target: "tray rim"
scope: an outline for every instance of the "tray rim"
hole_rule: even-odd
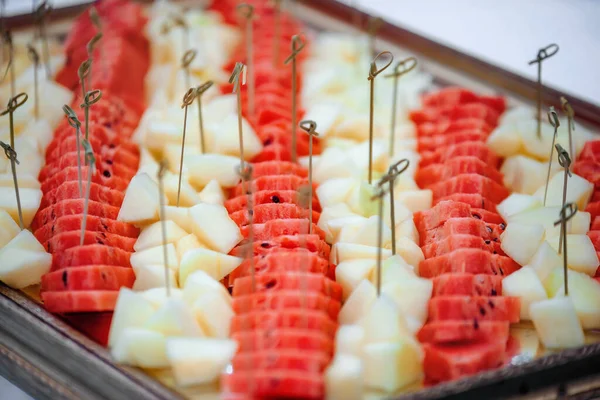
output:
[[[600,343],[563,351],[538,358],[522,365],[512,365],[455,381],[389,398],[401,400],[447,399],[485,395],[489,398],[510,395],[523,395],[523,385],[530,385],[525,380],[534,378],[538,381],[533,390],[554,386],[565,387],[571,380],[588,376],[600,370]],[[50,333],[58,348],[71,350],[82,361],[95,363],[105,375],[105,385],[121,383],[137,390],[143,389],[143,399],[160,399],[183,398],[181,395],[139,370],[118,365],[111,361],[108,351],[69,326],[57,317],[46,312],[41,305],[35,302],[22,292],[0,283],[0,321],[9,315],[25,324],[35,332]],[[486,84],[531,101],[535,99],[537,83],[521,76],[412,32],[402,27],[384,21],[378,37],[408,50],[413,51],[451,70],[457,71]],[[44,375],[50,376],[58,358],[34,357],[39,347],[27,345],[14,319],[8,319],[12,324],[0,323],[0,351],[6,338],[30,349],[29,359],[22,357],[24,361],[40,370],[40,382]],[[300,4],[348,24],[358,15],[363,27],[370,15],[334,0],[295,0]],[[571,104],[577,111],[576,118],[600,128],[600,108],[575,96],[568,96]],[[89,7],[91,2],[52,10],[51,23],[74,17]],[[31,27],[34,21],[30,13],[6,18],[6,26],[11,29],[22,29]],[[559,97],[563,93],[544,85],[543,102],[560,108]],[[76,391],[88,391],[86,398],[94,398],[98,394],[88,387],[77,387],[84,382],[67,373],[73,379],[66,388]],[[57,389],[50,398],[72,398]],[[547,379],[548,372],[552,372],[552,379]],[[594,388],[600,387],[600,380]],[[134,395],[126,398],[139,398]],[[141,3],[152,3],[146,0]]]

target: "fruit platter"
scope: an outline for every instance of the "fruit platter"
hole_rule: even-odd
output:
[[[529,81],[332,0],[215,0],[211,2],[100,0],[91,4],[53,11],[46,1],[38,2],[31,15],[1,19],[0,53],[4,77],[0,84],[0,186],[0,373],[38,399],[382,399],[505,398],[528,395],[593,397],[600,389],[600,188],[600,108],[542,84],[542,65],[561,55],[558,44],[545,44],[526,61],[538,69],[538,82]]]

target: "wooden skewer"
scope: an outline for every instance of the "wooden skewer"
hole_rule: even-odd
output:
[[[246,257],[250,262],[250,269],[252,293],[256,293],[256,282],[254,262],[254,254],[253,245],[254,241],[253,222],[253,196],[251,186],[253,168],[251,164],[244,161],[243,160],[237,168],[237,171],[242,181],[242,185],[247,187],[246,193],[247,195],[247,201],[248,223],[249,229],[248,236],[249,248],[246,253]]]
[[[0,116],[9,115],[10,142],[10,146],[16,151],[15,147],[14,138],[15,134],[14,133],[14,116],[13,118],[14,111],[24,104],[28,99],[28,95],[25,93],[21,93],[16,96],[12,97],[9,101],[6,108],[0,115]]]
[[[549,181],[550,179],[551,169],[553,158],[554,149],[557,136],[558,127],[560,126],[560,122],[554,109],[554,107],[550,107],[548,114],[548,119],[550,123],[554,128],[553,138],[551,150],[550,155],[547,175],[544,196],[544,200],[543,204],[546,205],[547,194]]]
[[[8,29],[3,32],[3,38],[8,48],[8,56],[9,60],[8,62],[7,71],[10,75],[11,95],[14,98],[16,94],[15,76],[14,63],[14,47],[11,33]]]
[[[81,145],[80,141],[81,133],[81,123],[78,118],[76,114],[71,107],[65,104],[63,107],[63,111],[66,115],[68,124],[75,129],[76,140],[77,154],[78,180],[79,195],[83,197],[82,184],[82,177],[81,154]]]
[[[249,115],[253,116],[255,112],[255,75],[254,60],[253,37],[253,30],[254,8],[252,5],[244,3],[237,6],[237,9],[240,16],[245,19],[246,59],[248,74],[248,107]]]
[[[298,201],[298,205],[303,209],[309,209],[310,216],[312,213],[312,187],[311,183],[302,185],[297,189]],[[306,264],[306,274],[310,272],[309,266],[310,258],[310,253],[307,248],[307,240],[308,242],[307,234],[312,234],[312,218],[309,217],[308,230],[300,232],[303,243],[303,247],[306,251],[306,255],[307,259]],[[306,310],[308,303],[308,280],[307,275],[301,281],[302,304],[302,308]],[[304,320],[306,328],[308,326],[308,319],[306,316]]]
[[[80,107],[84,109],[85,119],[85,139],[89,139],[89,110],[91,106],[99,101],[102,97],[102,93],[100,89],[95,89],[85,93],[84,100]]]
[[[17,206],[19,219],[19,223],[21,230],[25,229],[23,220],[19,189],[17,176],[16,171],[16,164],[20,164],[17,158],[17,154],[13,147],[1,141],[0,140],[0,145],[4,150],[6,157],[10,160],[11,164],[11,170],[13,178],[13,182],[15,190]]]
[[[233,92],[237,94],[237,102],[238,124],[239,137],[240,151],[240,163],[243,164],[245,160],[243,151],[244,149],[243,140],[242,113],[241,90],[241,85],[245,83],[243,78],[245,73],[246,67],[243,63],[237,62],[228,83],[234,83]]]
[[[320,136],[316,131],[317,124],[313,121],[309,120],[305,120],[300,122],[300,126],[309,136],[309,167],[308,180],[309,199],[311,199],[308,204],[309,212],[309,226],[308,233],[312,235],[312,227],[313,219],[312,215],[313,211],[312,203],[313,191],[312,170],[313,148],[313,138]]]
[[[564,168],[563,194],[562,201],[562,207],[564,207],[566,203],[567,192],[568,178],[572,176],[570,169],[571,163],[572,162],[568,152],[559,144],[556,144],[555,146],[558,156],[558,161],[560,166]],[[562,233],[559,239],[559,250],[561,246],[563,238]],[[563,228],[561,225],[561,229]]]
[[[388,174],[382,178],[378,185],[380,187],[387,182],[389,183],[390,203],[390,212],[392,239],[392,254],[395,255],[396,253],[396,246],[395,223],[395,213],[394,192],[395,178],[401,174],[409,168],[410,162],[408,159],[402,159],[397,162],[389,167]]]
[[[208,81],[203,84],[197,87],[196,90],[195,97],[197,98],[198,112],[199,125],[200,143],[200,149],[201,153],[205,153],[206,149],[205,145],[204,130],[202,111],[202,106],[201,97],[209,88],[213,86],[214,82],[212,81]]]
[[[381,292],[381,273],[382,253],[382,249],[383,223],[383,199],[386,193],[385,186],[383,185],[377,187],[376,194],[370,199],[372,200],[379,199],[379,214],[378,234],[377,241],[378,239],[377,262],[377,295],[380,296]]]
[[[179,207],[180,201],[180,193],[181,187],[184,158],[184,153],[186,133],[188,106],[192,104],[194,100],[196,94],[196,90],[194,88],[190,88],[184,95],[181,107],[184,111],[183,131],[182,135],[181,156],[180,161],[178,182],[177,201],[176,206]]]
[[[96,45],[102,37],[102,33],[97,33],[90,41],[86,46],[87,51],[88,55],[88,59],[90,60],[89,72],[87,75],[88,82],[88,86],[91,87],[92,73],[91,74],[92,66],[93,52]]]
[[[567,115],[568,119],[568,124],[569,146],[569,154],[575,158],[576,154],[573,141],[573,136],[572,132],[575,131],[574,118],[574,111],[567,99],[561,95],[561,103],[563,110]]]
[[[90,143],[87,139],[83,139],[82,143],[85,151],[85,162],[88,167],[88,171],[86,191],[84,203],[83,217],[81,225],[80,244],[82,247],[84,244],[84,242],[88,211],[92,177],[95,172],[96,168],[96,159],[92,147]]]
[[[193,61],[198,53],[195,50],[191,49],[185,52],[183,56],[181,62],[183,70],[184,69],[186,80],[186,87],[191,87],[190,76],[189,66]]]
[[[275,34],[273,40],[273,67],[276,68],[279,66],[280,58],[281,33],[281,0],[273,0],[275,13]]]
[[[38,74],[39,60],[39,56],[35,48],[30,44],[28,44],[27,47],[29,57],[34,67],[33,73],[34,75],[34,114],[36,121],[39,119],[39,93]]]
[[[551,44],[543,48],[539,49],[536,59],[533,60],[528,63],[530,65],[537,64],[537,112],[536,116],[537,120],[537,134],[538,138],[541,138],[542,106],[542,94],[543,90],[542,79],[542,61],[553,56],[558,52],[559,48],[558,44]]]
[[[372,183],[372,179],[373,133],[374,109],[374,83],[376,76],[382,72],[390,66],[393,61],[393,56],[391,52],[387,51],[383,51],[378,54],[371,62],[368,80],[370,81],[370,108],[369,131],[369,162],[368,181],[370,185]],[[388,55],[390,59],[387,64],[386,64],[378,70],[376,64],[378,60],[382,57]]]
[[[375,52],[376,43],[375,42],[377,33],[382,26],[384,21],[379,17],[370,17],[368,21],[367,28],[368,35],[369,39],[369,55],[372,56]]]
[[[46,29],[47,16],[49,15],[52,10],[52,8],[46,0],[42,0],[38,6],[36,10],[36,22],[38,26],[39,37],[40,36],[42,40],[42,53],[43,59],[45,66],[47,78],[50,79],[52,76],[52,71],[50,65],[50,56],[48,40]]]
[[[291,126],[292,130],[292,143],[291,154],[292,162],[297,162],[297,66],[296,57],[305,46],[305,44],[299,35],[295,35],[292,37],[291,44],[292,53],[284,62],[285,65],[292,61],[292,122]]]
[[[560,219],[554,222],[554,226],[561,224],[562,249],[560,245],[558,251],[559,255],[562,251],[563,257],[564,282],[565,284],[565,295],[568,296],[568,270],[567,237],[567,232],[566,223],[573,217],[574,217],[578,210],[577,204],[573,203],[567,203],[561,208],[560,215]]]
[[[157,174],[159,191],[160,209],[160,218],[161,224],[163,252],[163,258],[165,273],[165,282],[167,298],[171,296],[170,283],[168,258],[167,245],[167,233],[165,220],[166,218],[164,195],[164,184],[163,180],[165,172],[168,170],[168,163],[166,160],[162,160],[159,164],[159,169]]]
[[[397,106],[398,86],[398,81],[399,77],[413,70],[417,65],[417,61],[415,57],[410,57],[406,59],[398,62],[394,68],[394,72],[390,74],[385,75],[385,78],[393,78],[393,89],[391,121],[389,157],[393,157],[395,149],[395,141],[396,119]]]
[[[87,45],[88,54],[88,58],[92,59],[92,53],[96,44],[103,36],[103,27],[100,16],[98,14],[96,8],[92,6],[89,12],[90,19],[95,27],[97,31],[97,33]],[[104,56],[104,52],[102,47],[100,47],[100,58],[103,63],[105,73],[107,69],[106,66],[106,59]]]

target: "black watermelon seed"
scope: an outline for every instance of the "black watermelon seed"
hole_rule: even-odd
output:
[[[474,319],[473,322],[473,326],[475,330],[478,330],[479,328],[479,324],[477,319]]]
[[[273,203],[280,203],[280,198],[278,196],[274,195],[271,199]]]
[[[269,248],[270,246],[271,245],[267,242],[263,242],[262,244],[261,242],[261,247],[265,248]]]
[[[102,271],[101,276],[102,279],[105,283],[107,279],[105,272],[103,272]]]
[[[268,145],[272,144],[273,141],[272,138],[268,138],[270,139],[265,140],[263,143],[264,146],[268,146]]]
[[[498,242],[498,238],[496,237],[494,238],[493,239],[494,242]]]
[[[504,223],[500,223],[499,226],[501,230],[505,230],[506,226],[506,224]]]
[[[482,316],[485,316],[486,314],[486,310],[482,307],[480,307],[479,311]]]
[[[105,244],[101,239],[97,238],[96,240],[98,244],[104,245]]]
[[[110,149],[113,149],[117,146],[113,143],[110,143],[109,146]]]
[[[485,244],[489,245],[491,242],[490,240],[485,240]]]
[[[273,288],[277,283],[278,282],[274,279],[273,279],[269,281],[265,284],[265,288],[268,289]]]
[[[67,270],[64,270],[62,274],[62,281],[65,288],[67,287],[68,283],[68,279]]]
[[[111,175],[110,171],[106,170],[104,170],[103,173],[104,176],[108,178],[112,177],[111,176]]]
[[[492,296],[496,296],[497,295],[497,291],[495,289],[491,289],[491,294]]]
[[[499,267],[500,273],[502,275],[504,275],[504,273],[501,267]]]
[[[490,300],[489,299],[488,304],[492,310],[493,308],[494,310],[495,306],[494,303]]]
[[[486,226],[486,228],[490,234],[491,232],[492,234],[493,230],[490,226]]]
[[[473,213],[472,216],[477,219],[481,219],[481,216],[479,214],[475,213]]]
[[[109,159],[105,161],[107,163],[105,164],[112,165],[113,165],[113,161]]]

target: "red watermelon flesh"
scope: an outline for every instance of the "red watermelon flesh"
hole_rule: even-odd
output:
[[[116,247],[129,252],[134,252],[133,247],[137,239],[108,233],[85,231],[84,236],[84,244],[97,244]],[[80,231],[70,231],[55,235],[46,242],[43,243],[44,248],[50,253],[60,252],[73,247],[80,246]]]
[[[422,327],[417,336],[421,343],[446,344],[468,343],[479,341],[496,341],[505,343],[508,341],[510,324],[508,321],[480,321],[476,319],[474,320],[447,320],[435,321],[428,323]]]
[[[476,118],[463,118],[465,119],[453,120],[446,120],[435,123],[429,122],[424,123],[417,126],[417,136],[420,138],[424,136],[431,136],[445,134],[449,134],[469,129],[478,129],[488,134],[494,129],[486,121]]]
[[[591,197],[589,201],[591,202],[595,202],[600,201],[600,191],[598,188],[599,183],[595,187]]]
[[[579,158],[577,162],[579,163],[583,160],[592,160],[596,162],[600,162],[600,140],[595,140],[591,141],[587,141],[584,146],[580,154]]]
[[[110,233],[122,236],[136,238],[139,236],[139,229],[130,224],[112,219],[107,219],[94,216],[88,215],[86,219],[86,230],[90,231]],[[61,217],[37,229],[34,234],[38,240],[42,243],[48,240],[53,236],[64,232],[75,231],[80,231],[83,219],[83,215],[71,215],[69,216]]]
[[[114,310],[118,296],[119,291],[97,290],[90,290],[88,291],[68,291],[46,292],[41,293],[41,297],[44,303],[44,307],[51,313],[61,314],[66,313],[99,312]]]
[[[274,204],[264,204],[256,205],[253,209],[253,223],[260,224],[271,220],[280,219],[308,218],[309,210],[296,205],[289,203]],[[248,214],[247,210],[241,210],[230,214],[230,218],[239,226],[244,226],[249,224]],[[312,219],[313,223],[317,223],[321,214],[313,210]]]
[[[434,206],[438,204],[443,201],[451,201],[464,203],[469,205],[473,208],[483,209],[492,213],[497,213],[496,204],[488,199],[484,197],[480,194],[474,194],[456,193],[451,195],[440,198],[434,201]]]
[[[257,178],[262,176],[283,175],[295,175],[303,178],[307,177],[308,173],[306,169],[295,163],[284,161],[266,161],[268,162],[257,163],[253,164],[253,178]]]
[[[296,190],[301,186],[308,183],[308,180],[294,175],[278,175],[274,176],[264,176],[254,179],[251,183],[249,188],[247,183],[237,185],[232,191],[232,197],[238,196],[243,194],[247,194],[248,189],[254,192],[266,190]]]
[[[337,322],[331,319],[325,311],[302,308],[287,308],[279,311],[267,310],[253,311],[239,315],[235,315],[232,319],[230,329],[232,334],[243,331],[259,329],[291,328],[295,328],[319,331],[333,337],[337,329]]]
[[[131,253],[118,248],[99,244],[90,244],[92,245],[75,246],[53,254],[53,259],[51,271],[56,271],[65,268],[71,268],[92,265],[109,265],[119,267],[127,267],[131,268],[130,259]]]
[[[270,161],[291,161],[291,155],[289,146],[287,146],[277,143],[273,143],[264,146],[260,153],[255,156],[252,160],[253,163],[256,163]]]
[[[498,168],[501,160],[499,156],[494,153],[486,144],[480,141],[471,141],[469,142],[464,142],[459,144],[453,145],[430,152],[421,153],[421,158],[419,163],[419,167],[423,168],[431,164],[442,163],[453,158],[463,156],[472,156],[478,158],[491,167]]]
[[[282,252],[276,253],[270,253],[264,256],[255,256],[253,260],[253,267],[256,275],[281,272],[292,272],[319,273],[324,275],[328,275],[329,269],[329,265],[328,261],[321,258],[314,254],[297,248],[295,251]],[[250,260],[244,260],[240,266],[233,271],[229,276],[229,281],[235,283],[237,278],[243,277],[251,275],[252,267]]]
[[[600,183],[600,162],[593,160],[579,160],[573,164],[572,172],[584,178],[590,182],[594,184]]]
[[[419,232],[420,236],[420,246],[423,247],[434,242],[438,242],[454,235],[470,235],[479,237],[486,241],[495,242],[499,240],[503,230],[500,225],[486,223],[481,220],[474,218],[450,218],[445,222],[443,226],[423,232]]]
[[[512,323],[516,323],[520,321],[520,298],[507,296],[466,296],[455,295],[451,296],[437,296],[432,298],[429,302],[429,321],[446,320],[459,320],[480,321],[484,320],[505,321]]]
[[[585,211],[590,213],[591,214],[591,218],[593,219],[598,216],[600,216],[600,201],[596,201],[598,202],[592,202],[587,204]]]
[[[496,212],[492,212],[484,209],[472,208],[471,213],[474,218],[482,220],[487,223],[500,226],[501,230],[505,230],[505,226],[503,218]]]
[[[471,129],[462,131],[437,135],[419,137],[417,141],[417,149],[419,152],[430,151],[434,151],[439,148],[443,148],[448,146],[471,141],[480,141],[484,142],[488,138],[488,133],[484,131],[476,129]]]
[[[433,279],[433,286],[432,297],[448,295],[488,296],[496,296],[502,294],[502,276],[482,274],[451,273],[435,276]]]
[[[587,235],[590,239],[596,251],[600,251],[600,231],[588,231]]]
[[[234,297],[232,303],[233,309],[238,315],[252,312],[272,310],[273,311],[279,311],[298,308],[308,310],[319,310],[325,312],[332,320],[337,320],[341,305],[340,301],[317,292],[307,290],[282,290],[275,292],[259,292],[241,296]]]
[[[321,274],[289,271],[289,272],[266,273],[255,276],[255,287],[252,286],[252,277],[248,276],[236,279],[233,286],[232,296],[242,296],[260,292],[267,292],[271,293],[289,290],[303,290],[322,294],[338,301],[342,301],[342,289],[341,285]]]
[[[506,255],[501,248],[500,243],[497,241],[485,240],[478,236],[457,234],[446,237],[446,238],[442,240],[428,243],[427,245],[421,247],[423,254],[426,259],[439,256],[463,248],[474,248],[484,250],[494,254]]]
[[[77,167],[69,167],[41,182],[41,189],[43,194],[46,195],[50,192],[52,192],[63,185],[74,182],[77,186],[79,180]],[[93,185],[99,185],[107,189],[112,189],[119,192],[124,192],[127,188],[129,181],[115,176],[103,176],[97,169],[91,180]],[[87,179],[88,167],[82,165],[81,174],[82,185],[87,185]],[[72,198],[70,197],[61,197],[64,198]]]
[[[423,345],[424,355],[425,353],[423,365],[426,378],[426,382],[434,384],[443,381],[453,380],[487,370],[502,366],[505,361],[506,355],[506,342],[498,341],[473,342],[468,344],[460,344],[436,345],[427,343]]]
[[[82,182],[82,189],[83,195],[80,195],[78,181],[74,180],[66,181],[54,189],[44,194],[40,205],[40,209],[43,209],[60,201],[70,199],[77,199],[82,200],[86,194],[87,182]],[[120,207],[123,201],[124,195],[123,191],[114,190],[108,187],[92,182],[90,186],[90,194],[89,199],[95,201],[106,204],[111,206]]]
[[[75,268],[68,268],[48,273],[42,276],[41,283],[41,292],[73,291],[104,290],[118,290],[122,287],[126,287],[131,288],[135,280],[135,275],[132,268],[128,268],[102,265],[94,265]]]
[[[298,204],[298,192],[295,190],[265,190],[252,193],[252,197],[253,205],[274,203],[273,204],[285,203]],[[225,201],[224,206],[230,214],[242,210],[247,209],[247,205],[248,195],[241,195]],[[314,211],[321,212],[321,207],[317,197],[313,196],[312,202]]]
[[[593,231],[600,230],[600,217],[596,216],[593,220],[590,230]]]
[[[436,183],[428,187],[433,191],[433,198],[435,199],[447,196],[456,193],[472,193],[479,194],[498,204],[506,198],[511,193],[504,186],[484,176],[471,173],[454,176],[441,182]]]
[[[77,152],[77,141],[75,135],[51,142],[46,150],[46,162],[49,163],[58,160],[65,154],[69,152]],[[139,150],[136,145],[132,142],[125,141],[117,142],[104,143],[93,137],[89,137],[89,141],[95,151],[101,151],[105,148],[121,153],[128,153],[132,157],[139,158]]]
[[[94,312],[90,313],[66,314],[61,316],[68,324],[99,344],[105,347],[108,345],[108,340],[113,314],[112,312]]]
[[[84,199],[68,199],[59,201],[37,212],[31,224],[31,229],[34,231],[46,224],[54,221],[59,218],[74,215],[81,215],[84,211]],[[88,215],[114,220],[117,218],[119,212],[119,208],[114,206],[90,200],[88,204]]]
[[[238,354],[255,351],[274,349],[289,349],[305,351],[317,351],[329,355],[333,355],[334,345],[333,338],[319,331],[293,328],[280,328],[274,329],[242,331],[232,334],[231,338],[239,343]]]
[[[454,218],[466,218],[471,217],[471,207],[467,204],[460,202],[448,201],[446,202],[440,202],[430,209],[428,210],[415,212],[413,215],[414,222],[418,231],[421,233],[441,226],[449,219]]]
[[[484,250],[476,249],[460,249],[440,256],[424,260],[420,263],[419,268],[420,276],[426,278],[433,278],[442,274],[451,273],[486,274],[503,276],[507,276],[521,268],[516,262],[508,257],[492,254]]]
[[[488,124],[492,126],[496,126],[500,115],[496,110],[482,103],[475,103],[463,104],[437,108],[423,108],[419,110],[415,110],[410,112],[409,116],[412,121],[418,125],[427,122],[438,122],[446,120],[455,120],[476,118],[484,120]]]
[[[297,399],[323,399],[325,394],[323,377],[322,373],[312,374],[303,371],[285,370],[255,370],[247,371],[235,372],[231,374],[223,374],[221,381],[221,386],[227,398],[239,400],[239,397],[229,397],[233,393],[242,393],[246,396],[242,399],[255,399],[259,398],[280,399],[288,398]]]
[[[322,372],[327,366],[330,360],[330,355],[321,352],[295,349],[275,349],[271,350],[262,350],[254,352],[247,352],[240,354],[236,354],[232,361],[233,368],[236,373],[240,371],[259,370],[287,370],[300,371],[317,374]]]
[[[496,169],[486,164],[478,158],[469,156],[462,156],[448,160],[443,163],[432,164],[424,168],[420,168],[416,173],[415,180],[419,187],[424,188],[439,182],[444,181],[460,174],[477,174],[487,177],[500,184],[503,184],[503,175]]]
[[[256,224],[252,225],[254,240],[268,240],[273,237],[284,235],[289,235],[304,234],[308,233],[308,229],[309,219],[277,219],[268,221],[262,224]],[[312,228],[313,233],[318,234],[321,239],[325,241],[325,232],[313,223]],[[244,238],[248,238],[250,226],[241,226],[241,232]]]
[[[476,102],[479,100],[479,96],[470,90],[459,87],[447,87],[442,89],[423,95],[422,100],[423,107],[434,108],[444,108],[462,104],[466,104]]]
[[[272,252],[276,252],[287,251],[291,249],[302,248],[314,253],[329,261],[330,250],[330,246],[315,234],[300,234],[298,235],[283,235],[275,237],[270,240],[260,241],[256,241],[252,244],[247,243],[243,243],[235,247],[229,254],[240,257],[245,257],[251,245],[252,246],[254,255],[265,255]]]
[[[121,162],[115,164],[111,159],[107,159],[98,153],[95,153],[96,159],[96,166],[103,174],[107,174],[106,171],[111,175],[117,176],[128,180],[132,178],[137,172],[139,161],[132,158],[132,167],[128,166]],[[77,152],[70,152],[64,155],[59,160],[46,164],[42,169],[38,177],[39,181],[42,182],[55,174],[68,167],[77,167]],[[81,166],[85,166],[84,152],[82,151],[80,156]]]

